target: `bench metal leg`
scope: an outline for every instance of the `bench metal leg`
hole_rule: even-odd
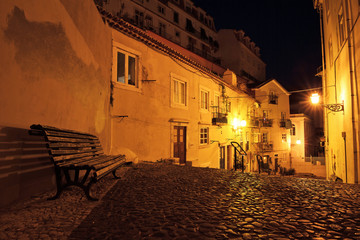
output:
[[[96,201],[100,200],[97,198],[93,198],[95,197],[90,196],[90,189],[92,184],[96,182],[97,181],[93,178],[92,177],[89,183],[86,187],[84,185],[83,188],[84,189],[87,199],[92,201]]]
[[[122,178],[116,175],[116,170],[115,170],[113,171],[112,172],[112,173],[115,179],[119,179]]]
[[[56,180],[57,192],[55,196],[51,197],[50,197],[46,200],[54,200],[60,197],[61,194],[63,189],[62,181],[61,176],[61,169],[56,167],[55,168]]]

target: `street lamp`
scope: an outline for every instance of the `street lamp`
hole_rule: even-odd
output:
[[[344,104],[342,103],[338,103],[334,104],[321,104],[321,106],[322,106],[330,110],[330,111],[337,112],[344,111]],[[311,102],[314,104],[319,104],[320,100],[320,97],[318,93],[313,93],[310,97]]]

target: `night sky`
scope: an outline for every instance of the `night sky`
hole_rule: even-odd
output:
[[[321,47],[320,32],[319,15],[313,7],[312,0],[220,0],[193,0],[194,4],[205,10],[210,15],[214,18],[215,25],[217,29],[231,29],[244,30],[246,35],[250,37],[261,50],[261,58],[266,63],[267,79],[272,78],[276,78],[288,91],[321,86],[321,79],[314,76],[317,68],[321,66]]]

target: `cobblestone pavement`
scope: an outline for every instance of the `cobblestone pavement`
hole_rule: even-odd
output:
[[[233,171],[186,167],[166,164],[152,164],[142,163],[124,172],[125,177],[111,185],[111,179],[106,179],[98,185],[96,191],[104,196],[99,202],[95,203],[79,197],[83,193],[66,192],[62,198],[54,201],[48,201],[41,199],[33,201],[19,208],[14,207],[0,214],[0,239],[167,239],[360,239],[360,186],[329,182],[324,180],[248,174]]]

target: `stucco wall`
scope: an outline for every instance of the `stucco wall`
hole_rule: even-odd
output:
[[[179,125],[187,127],[187,162],[192,162],[192,166],[211,167],[219,167],[219,145],[229,145],[231,140],[236,138],[231,128],[231,121],[235,116],[246,120],[247,106],[252,104],[255,100],[245,98],[241,100],[232,99],[232,111],[228,117],[229,125],[220,127],[211,125],[211,107],[208,112],[200,109],[200,89],[203,88],[210,92],[210,106],[213,105],[215,94],[221,95],[221,88],[219,82],[196,69],[184,63],[145,45],[115,30],[113,32],[114,46],[136,55],[139,60],[140,75],[139,88],[125,86],[114,81],[112,116],[127,115],[128,117],[121,120],[114,118],[112,139],[114,152],[129,151],[134,152],[140,160],[154,161],[164,158],[173,158],[173,127]],[[171,81],[173,77],[186,81],[188,86],[187,103],[186,109],[172,106]],[[209,145],[200,145],[199,130],[201,126],[209,127]],[[226,86],[226,94],[230,97],[237,97],[242,94]],[[112,68],[115,73],[116,69]]]
[[[38,123],[93,133],[99,136],[105,151],[109,150],[108,136],[109,132],[109,108],[111,49],[111,32],[104,24],[92,0],[56,0],[52,1],[40,0],[35,2],[26,0],[6,0],[0,2],[0,50],[1,54],[0,63],[0,115],[1,137],[0,157],[1,169],[0,182],[4,183],[1,188],[5,187],[12,188],[9,199],[2,200],[1,205],[11,201],[23,194],[25,187],[24,183],[31,184],[46,176],[48,181],[52,181],[51,167],[46,166],[50,161],[34,155],[28,157],[38,164],[29,168],[29,160],[22,156],[18,151],[25,152],[24,142],[41,140],[29,137],[26,131],[30,125]],[[13,153],[9,153],[9,143],[15,149]],[[44,172],[43,168],[38,169],[39,165],[44,166],[48,169]],[[29,196],[32,192],[30,187],[25,195]],[[32,176],[27,178],[25,172]],[[37,191],[42,189],[38,186]]]

